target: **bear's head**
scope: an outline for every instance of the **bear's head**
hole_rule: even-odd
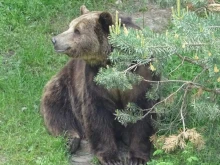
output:
[[[109,26],[113,24],[111,13],[105,12],[96,11],[90,12],[84,5],[80,7],[81,15],[73,20],[69,25],[69,29],[58,35],[52,38],[52,41],[54,45],[55,50],[60,53],[64,53],[73,58],[77,58],[82,59],[89,63],[94,64],[99,64],[105,62],[107,59],[107,57],[111,51],[111,46],[108,42]]]

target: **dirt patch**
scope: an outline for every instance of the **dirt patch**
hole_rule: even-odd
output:
[[[152,30],[156,32],[161,32],[165,30],[169,26],[171,14],[171,10],[169,9],[160,9],[156,7],[151,6],[151,8],[149,8],[147,12],[138,12],[134,13],[132,17],[134,21],[135,22],[141,27],[143,28],[148,27]]]
[[[124,11],[122,7],[113,6],[110,10],[113,14],[116,10],[120,12],[118,13],[123,16],[128,16],[132,17],[133,21],[137,24],[142,28],[146,28],[147,27],[154,31],[155,32],[160,32],[164,31],[168,27],[170,23],[171,13],[171,9],[169,8],[163,8],[163,9],[151,3],[142,4],[141,2],[136,0],[135,2],[134,0],[134,4],[125,4],[128,6],[135,6],[133,7],[134,12],[130,11],[131,10]]]

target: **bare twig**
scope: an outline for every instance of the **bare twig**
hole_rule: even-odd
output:
[[[144,81],[151,83],[159,83],[157,82],[162,83],[175,83],[173,82],[180,83],[191,83],[191,81],[181,80],[166,80],[158,81],[148,80],[144,79]]]
[[[129,71],[133,70],[131,69],[135,69],[141,64],[138,63],[136,64],[135,64],[129,67],[125,70],[124,71],[125,74]]]
[[[194,81],[179,80],[167,80],[159,81],[145,80],[147,79],[143,80],[150,83],[158,83],[156,84],[161,83],[182,83],[191,85],[188,87],[190,88],[200,88],[205,91],[210,92],[217,94],[220,94],[220,88],[216,88],[212,89],[205,87],[201,84],[195,82],[198,77],[208,69],[204,68],[201,73],[198,74],[193,80]]]
[[[153,111],[154,108],[158,105],[162,103],[167,101],[167,99],[171,98],[174,94],[178,93],[184,86],[188,84],[189,83],[185,83],[181,85],[176,91],[172,93],[167,97],[161,101],[160,101],[155,104],[154,103],[154,107],[153,105],[152,107],[148,109],[144,109],[143,111],[147,111],[147,113],[141,118],[143,118]]]
[[[189,46],[200,46],[209,45],[206,43],[187,43],[184,45]]]
[[[185,108],[186,97],[188,92],[189,86],[190,85],[188,85],[185,90],[182,101],[182,104],[180,109],[180,113],[183,127],[183,132],[187,131],[186,130],[185,121],[183,112]]]
[[[178,54],[176,55],[183,60],[188,62],[199,66],[203,68],[205,68],[205,66],[201,64],[199,64],[197,60],[194,60],[190,58],[184,56],[184,57]]]
[[[185,55],[182,60],[181,64],[180,64],[173,70],[168,74],[170,75],[174,72],[181,66],[182,66],[185,60]]]
[[[208,28],[212,29],[219,28],[220,28],[220,26],[208,26]]]
[[[193,83],[197,80],[200,75],[201,77],[201,73],[202,74],[208,69],[206,68],[205,68],[196,76],[195,77],[193,80]]]
[[[190,85],[194,83],[198,78],[200,76],[208,69],[204,68],[197,76],[195,76],[191,84],[188,84],[185,90],[183,97],[181,106],[180,111],[181,118],[183,127],[183,132],[187,131],[186,130],[185,121],[183,112],[186,107],[185,105],[186,103],[186,96],[187,96]]]

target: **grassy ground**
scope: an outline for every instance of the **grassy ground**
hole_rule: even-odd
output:
[[[54,53],[50,39],[54,34],[61,32],[64,28],[68,26],[68,22],[75,16],[79,14],[79,6],[85,3],[90,10],[96,8],[102,9],[102,2],[97,3],[93,0],[85,0],[80,2],[75,0],[60,0],[56,1],[50,0],[0,0],[0,11],[1,15],[0,22],[0,106],[0,164],[17,165],[30,165],[43,164],[48,165],[53,164],[68,164],[68,155],[65,149],[64,143],[61,137],[55,138],[49,135],[44,127],[42,119],[39,113],[39,107],[42,90],[46,82],[65,64],[68,59],[64,56],[60,56]]]

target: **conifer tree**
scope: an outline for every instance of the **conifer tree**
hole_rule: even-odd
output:
[[[177,135],[173,135],[164,140],[164,144],[170,144],[162,146],[164,150],[169,152],[177,148],[184,148],[187,140],[191,141],[197,148],[201,148],[204,143],[201,136],[193,127],[197,127],[199,122],[200,125],[205,125],[209,122],[220,124],[220,42],[220,13],[208,12],[205,8],[203,14],[189,11],[185,9],[180,10],[180,3],[176,9],[172,9],[172,27],[160,34],[154,32],[147,28],[140,30],[127,29],[124,25],[122,29],[119,21],[116,18],[116,24],[110,28],[111,33],[109,37],[109,42],[113,45],[114,49],[109,58],[112,64],[100,70],[95,80],[99,84],[104,86],[108,89],[112,89],[117,88],[124,91],[132,89],[132,85],[136,84],[142,80],[147,81],[153,86],[146,94],[147,98],[156,100],[160,97],[160,101],[151,108],[145,110],[141,109],[132,103],[129,103],[126,109],[122,110],[116,110],[116,119],[126,126],[128,122],[134,123],[150,113],[157,113],[158,119],[154,121],[155,125],[158,129],[158,133],[176,133],[181,129]],[[149,69],[155,74],[161,74],[161,81],[153,81],[145,80],[140,76],[132,73],[132,70],[141,65],[149,65]],[[155,141],[155,137],[152,137],[152,141]],[[147,112],[144,116],[143,111]],[[195,1],[190,2],[197,4]]]

